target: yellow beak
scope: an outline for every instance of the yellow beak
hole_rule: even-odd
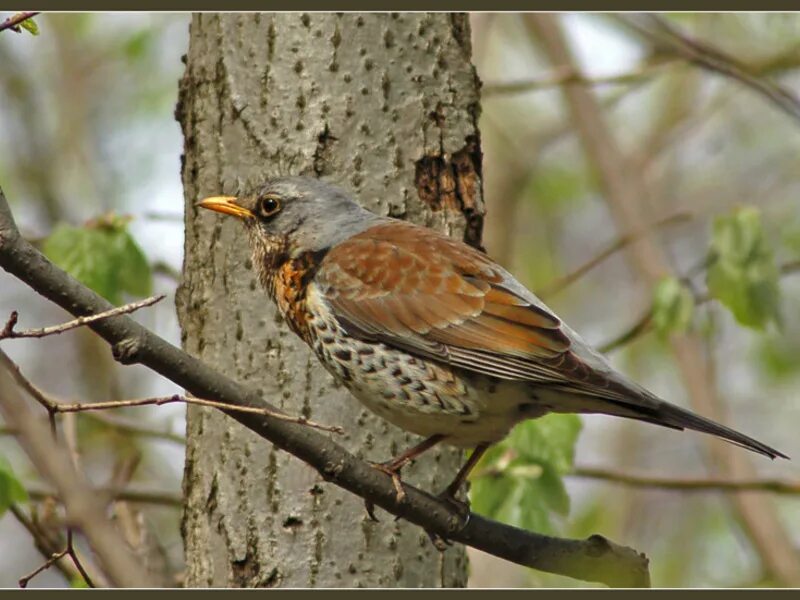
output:
[[[254,216],[252,212],[238,204],[236,197],[224,196],[217,196],[204,199],[196,204],[197,206],[221,213],[231,215],[240,218],[249,218]]]

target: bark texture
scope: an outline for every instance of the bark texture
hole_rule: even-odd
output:
[[[241,225],[197,210],[193,203],[207,195],[244,191],[275,175],[316,174],[351,189],[368,209],[431,226],[479,246],[483,215],[478,128],[478,81],[470,61],[469,26],[465,15],[195,14],[191,26],[191,42],[176,115],[186,136],[183,173],[186,207],[185,277],[177,299],[185,349],[220,368],[239,381],[260,387],[268,400],[290,412],[346,428],[343,444],[370,460],[384,460],[417,440],[367,412],[346,390],[337,387],[303,343],[289,332],[256,282]],[[379,524],[369,520],[359,499],[323,482],[319,474],[228,418],[208,409],[190,407],[187,416],[188,437],[184,489],[187,504],[183,524],[188,586],[461,586],[467,581],[464,548],[455,546],[440,555],[420,529],[378,511]],[[460,452],[448,449],[426,455],[404,473],[409,482],[435,492],[447,485],[461,461]]]

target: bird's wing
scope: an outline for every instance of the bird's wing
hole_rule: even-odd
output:
[[[687,428],[714,434],[741,446],[773,458],[784,454],[750,437],[660,399],[616,371],[505,270],[477,250],[424,228],[396,221],[376,225],[332,248],[322,261],[313,279],[323,298],[349,335],[382,342],[417,355],[435,359],[466,369],[504,379],[527,381],[555,387],[566,393],[552,410],[560,412],[597,412],[642,420],[677,429]]]
[[[625,392],[610,389],[608,380],[572,352],[573,339],[560,320],[507,272],[479,251],[427,229],[393,221],[377,225],[332,248],[321,264],[314,281],[337,318],[351,335],[383,342],[415,354],[447,362],[465,369],[506,379],[537,381],[565,386],[583,394],[625,396]]]

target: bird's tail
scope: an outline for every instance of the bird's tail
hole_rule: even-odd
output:
[[[596,412],[636,419],[679,430],[689,429],[714,435],[736,445],[766,456],[773,459],[777,457],[788,459],[789,457],[777,450],[744,434],[687,410],[648,395],[645,402],[628,401],[604,398],[598,403]]]

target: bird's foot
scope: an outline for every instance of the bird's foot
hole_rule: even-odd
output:
[[[383,463],[370,463],[372,467],[390,476],[396,492],[396,498],[398,503],[403,501],[406,495],[403,489],[400,475],[400,471],[405,464],[405,462],[400,463],[395,461],[391,461]]]
[[[452,489],[448,487],[445,491],[438,495],[438,498],[447,503],[459,516],[463,520],[464,527],[469,520],[470,512],[470,507],[469,503],[458,499]],[[448,547],[453,545],[453,542],[437,533],[427,530],[425,530],[434,547],[441,552],[444,552]]]
[[[450,486],[437,497],[447,503],[465,522],[469,519],[470,511],[470,505],[468,501],[463,501],[457,498],[458,488],[454,489]]]

